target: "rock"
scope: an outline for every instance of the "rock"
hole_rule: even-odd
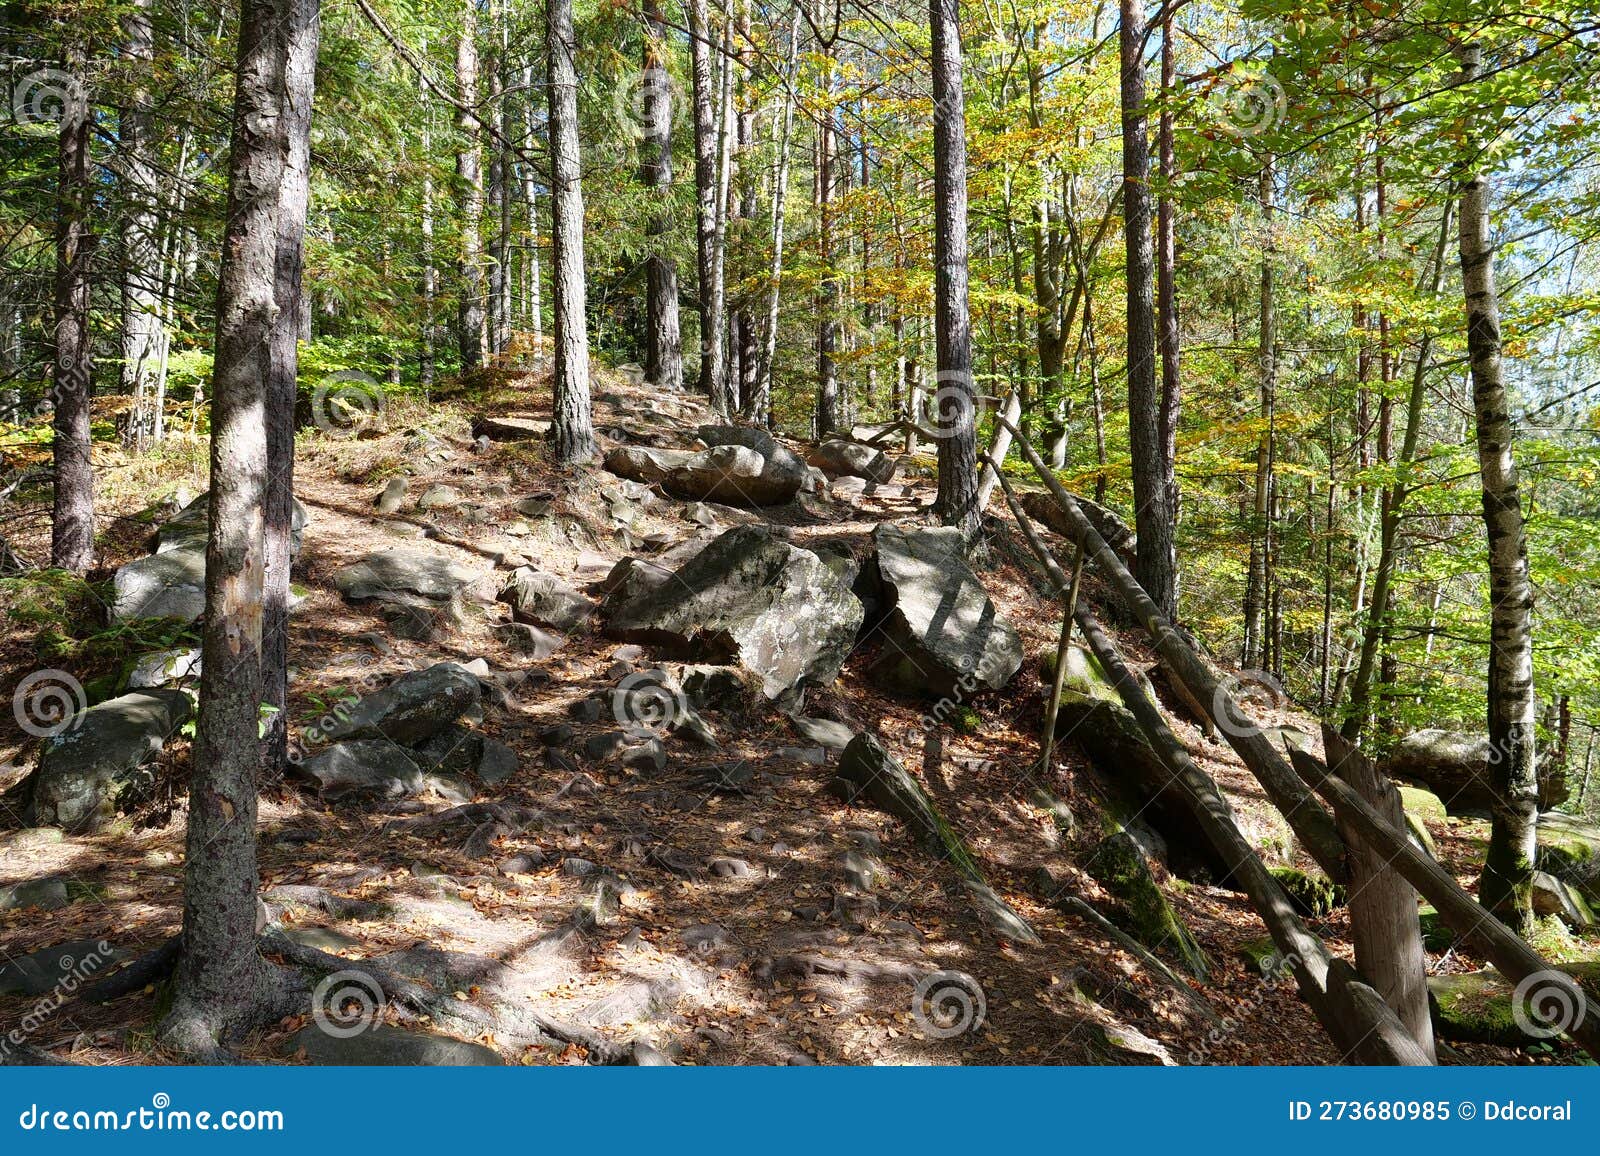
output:
[[[893,686],[929,697],[962,699],[980,691],[1001,689],[1021,666],[1023,652],[1020,637],[1002,616],[965,560],[959,531],[952,527],[908,531],[883,523],[873,532],[878,554],[870,565],[881,599],[883,648],[874,671]]]
[[[626,557],[619,561],[603,581],[600,588],[602,594],[601,613],[608,614],[617,607],[663,585],[672,578],[672,571],[660,565],[634,557]]]
[[[827,749],[822,747],[801,748],[795,747],[781,747],[776,753],[777,758],[815,766],[822,766],[827,764]]]
[[[127,957],[128,953],[105,942],[85,939],[73,941],[35,951],[25,955],[9,956],[0,966],[0,996],[40,996],[49,994],[59,989],[67,995],[69,983],[73,990],[86,985],[112,964]]]
[[[1438,860],[1438,849],[1428,823],[1444,824],[1447,820],[1446,808],[1436,795],[1422,788],[1402,785],[1398,787],[1402,800],[1403,812],[1412,841],[1432,858]]]
[[[1571,929],[1581,932],[1594,929],[1597,925],[1595,912],[1581,892],[1566,882],[1546,872],[1536,870],[1533,874],[1533,909],[1538,916],[1556,916]]]
[[[1100,841],[1084,864],[1085,869],[1118,901],[1120,921],[1128,932],[1153,951],[1173,954],[1197,978],[1205,982],[1209,973],[1209,962],[1190,931],[1168,902],[1158,886],[1142,851],[1124,830],[1115,830]]]
[[[1433,791],[1453,814],[1490,814],[1493,800],[1494,769],[1490,765],[1491,747],[1487,736],[1436,729],[1424,729],[1406,735],[1390,750],[1383,768],[1391,778],[1415,781]],[[1568,793],[1564,777],[1553,765],[1545,764],[1539,770],[1540,809],[1551,808],[1566,800]]]
[[[186,505],[169,521],[157,531],[153,547],[154,552],[159,554],[177,550],[186,550],[197,544],[203,550],[209,530],[209,494],[202,494]],[[292,499],[291,516],[291,553],[298,555],[302,545],[304,529],[308,521],[307,511],[297,499]]]
[[[632,743],[624,748],[621,759],[623,765],[631,769],[659,774],[667,768],[668,760],[665,748],[660,739],[652,737]]]
[[[401,509],[409,489],[409,483],[406,477],[398,476],[390,479],[374,499],[374,507],[378,513],[387,515],[396,513]]]
[[[1271,873],[1288,896],[1296,910],[1303,918],[1322,919],[1347,903],[1347,888],[1321,875],[1313,875],[1292,867],[1271,868]]]
[[[497,785],[513,775],[519,764],[516,753],[503,742],[457,725],[451,725],[416,746],[411,754],[418,766],[431,774],[452,777],[463,776],[485,786]]]
[[[1540,813],[1538,824],[1538,867],[1576,888],[1593,904],[1600,904],[1600,827],[1575,816],[1558,812]]]
[[[198,678],[201,672],[201,651],[197,648],[181,648],[158,651],[144,656],[137,662],[129,676],[128,685],[130,689],[144,689],[168,685]]]
[[[833,476],[855,476],[880,484],[887,484],[893,477],[899,463],[874,447],[843,439],[835,438],[823,441],[809,456],[810,464]]]
[[[65,729],[43,741],[37,767],[31,777],[29,822],[45,826],[59,826],[73,834],[97,830],[115,815],[121,803],[151,780],[144,767],[191,717],[191,699],[183,691],[159,689],[129,693],[78,713]]]
[[[530,874],[538,870],[546,864],[548,858],[541,849],[533,848],[527,851],[513,855],[502,860],[497,865],[497,869],[502,875]]]
[[[1531,1013],[1535,1008],[1514,1008],[1514,987],[1492,968],[1480,971],[1427,977],[1431,1009],[1436,1035],[1447,1040],[1518,1048],[1548,1039],[1548,1029]],[[1576,995],[1559,980],[1547,978],[1532,990],[1545,993],[1551,998],[1537,1000],[1534,1007],[1557,1011],[1564,1000],[1568,1006],[1582,1008],[1581,995]],[[1560,965],[1554,968],[1575,980],[1574,988],[1587,987],[1591,992],[1600,980],[1600,961]]]
[[[525,654],[537,661],[547,658],[567,642],[564,635],[530,623],[513,622],[498,624],[491,629],[502,644],[519,653]]]
[[[391,741],[383,739],[355,739],[337,743],[293,765],[293,772],[315,783],[320,793],[332,797],[352,796],[386,798],[402,798],[420,793],[424,787],[424,775],[408,753]]]
[[[665,478],[662,485],[675,496],[742,507],[779,505],[792,501],[806,478],[805,467],[798,457],[763,430],[736,426],[701,426],[696,433],[711,448],[680,463]]]
[[[447,509],[459,505],[463,496],[460,490],[447,484],[438,483],[429,486],[418,499],[416,507],[420,510]]]
[[[552,429],[552,421],[524,416],[508,415],[504,416],[478,415],[472,419],[471,430],[474,437],[487,437],[494,441],[516,441],[543,440],[549,437]]]
[[[313,1023],[291,1036],[284,1047],[291,1056],[303,1052],[308,1064],[329,1066],[504,1066],[504,1060],[488,1047],[429,1032],[415,1032],[380,1024],[351,1036],[332,1036]]]
[[[407,593],[438,602],[451,598],[476,578],[476,574],[441,554],[417,547],[401,546],[373,553],[354,564],[335,573],[333,581],[343,596],[353,602],[390,597],[398,593]]]
[[[831,683],[852,647],[863,617],[860,603],[815,554],[792,546],[760,524],[729,529],[678,570],[673,580],[617,607],[607,624],[605,633],[619,640],[651,644],[670,649],[682,656],[720,663],[736,662],[761,678],[763,694],[773,699],[804,686]]]
[[[513,508],[517,513],[529,518],[543,518],[550,514],[554,499],[552,495],[534,495],[518,501]]]
[[[324,732],[328,740],[383,739],[405,746],[417,744],[435,735],[479,703],[482,688],[479,679],[458,664],[447,662],[407,673],[384,689],[361,699],[345,718]]]
[[[604,458],[604,468],[615,475],[628,479],[649,484],[661,483],[675,469],[697,456],[695,451],[689,450],[656,449],[637,446],[627,446],[613,449]]]
[[[137,618],[177,619],[187,623],[199,620],[205,611],[205,545],[203,539],[180,548],[146,556],[118,568],[113,579],[113,595],[110,613],[113,623]]]
[[[742,710],[752,705],[754,692],[748,681],[748,676],[737,667],[695,664],[684,666],[679,673],[678,683],[690,704],[700,710]]]
[[[569,632],[580,627],[594,610],[594,604],[578,591],[554,576],[529,567],[523,567],[513,572],[498,596],[498,600],[511,606],[516,621],[542,626],[558,631]]]
[[[843,751],[857,733],[841,722],[835,722],[831,719],[808,719],[802,716],[790,716],[789,725],[794,728],[797,735],[832,751]]]
[[[839,864],[842,877],[847,885],[863,892],[871,891],[882,869],[871,859],[857,851],[846,851],[839,858]]]
[[[35,908],[46,911],[58,910],[69,906],[73,900],[66,880],[55,878],[47,878],[26,881],[9,885],[0,885],[0,911],[16,909]]]
[[[743,878],[752,874],[752,870],[748,862],[742,859],[731,857],[716,857],[708,861],[708,869],[712,875],[721,878]]]

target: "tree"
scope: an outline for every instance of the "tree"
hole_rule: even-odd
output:
[[[150,86],[154,55],[150,0],[135,0],[125,17],[125,55],[141,71],[119,116],[119,194],[127,200],[123,233],[121,387],[134,401],[129,430],[132,447],[139,449],[161,438],[163,398],[159,396],[160,366],[166,341],[161,296],[163,271],[159,243],[160,217],[158,207],[160,192],[156,166]]]
[[[455,66],[460,99],[457,115],[456,177],[461,213],[458,266],[460,286],[457,327],[462,367],[469,371],[482,365],[488,343],[481,238],[484,193],[481,160],[481,124],[476,112],[479,90],[476,0],[465,0],[461,27],[457,36]]]
[[[957,0],[931,0],[934,119],[935,199],[935,329],[939,388],[934,399],[939,433],[937,514],[945,525],[956,526],[969,543],[977,538],[981,513],[976,503],[977,487],[975,409],[976,403],[969,304],[967,216],[967,165],[962,54]]]
[[[63,96],[59,126],[55,285],[53,428],[54,493],[51,566],[84,575],[94,563],[94,515],[90,425],[94,344],[90,331],[91,273],[95,239],[89,220],[95,192],[90,174],[90,147],[93,123],[85,80],[85,53],[81,42],[70,40],[62,59],[67,89]]]
[[[691,59],[696,202],[697,291],[700,321],[699,390],[725,413],[724,384],[723,319],[716,271],[719,221],[718,188],[719,133],[714,96],[711,31],[706,0],[688,0],[687,6]]]
[[[1175,539],[1175,511],[1170,507],[1172,462],[1164,455],[1155,355],[1154,276],[1149,178],[1149,147],[1145,98],[1144,54],[1146,37],[1144,0],[1121,0],[1120,55],[1123,171],[1123,210],[1127,284],[1127,358],[1129,445],[1132,464],[1135,523],[1139,544],[1136,576],[1169,621],[1177,618],[1177,585]]]
[[[588,461],[594,454],[590,393],[584,252],[584,214],[577,113],[577,82],[571,0],[547,0],[547,39],[552,205],[552,250],[555,346],[554,407],[554,437],[557,460],[565,465]]]
[[[677,268],[669,250],[670,212],[658,203],[646,224],[651,250],[646,260],[646,330],[645,379],[653,385],[669,389],[681,389],[683,378]],[[639,180],[659,202],[667,200],[673,181],[671,84],[662,53],[667,31],[657,0],[644,0],[644,32],[640,80],[642,99],[643,131],[640,143]]]
[[[165,1042],[185,1054],[210,1057],[235,1033],[286,1013],[284,979],[257,951],[257,795],[261,756],[257,739],[263,690],[262,647],[265,524],[270,462],[268,430],[261,416],[269,409],[280,241],[277,223],[288,141],[284,97],[290,26],[272,0],[242,0],[226,227],[219,277],[212,396],[211,482],[199,717],[190,782],[182,948],[176,970],[172,1004],[160,1031]]]

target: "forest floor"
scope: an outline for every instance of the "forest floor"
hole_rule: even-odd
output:
[[[292,616],[290,727],[309,727],[343,694],[436,662],[485,659],[493,672],[539,672],[478,725],[519,754],[518,773],[478,797],[541,811],[541,822],[472,859],[458,827],[430,834],[390,827],[396,812],[326,804],[293,779],[265,790],[260,815],[262,888],[304,883],[384,905],[382,915],[343,922],[302,910],[284,918],[353,961],[424,945],[489,957],[522,976],[529,1000],[612,1039],[643,1038],[678,1063],[1045,1064],[1154,1062],[1162,1049],[1177,1063],[1324,1064],[1340,1059],[1288,980],[1267,983],[1241,950],[1266,932],[1239,893],[1165,877],[1162,887],[1214,964],[1203,993],[1228,1027],[1216,1030],[1094,926],[1038,900],[1032,881],[1047,866],[1092,904],[1105,896],[1077,863],[1102,826],[1089,769],[1074,743],[1062,744],[1049,788],[1073,809],[1078,835],[1064,834],[1030,792],[1046,690],[1036,657],[1054,646],[1060,615],[1004,549],[991,549],[980,577],[1023,637],[1028,658],[1006,691],[975,698],[976,733],[924,725],[925,704],[887,694],[867,675],[874,644],[858,645],[835,684],[807,695],[806,712],[870,731],[922,780],[1000,894],[1039,931],[1041,945],[1000,942],[978,919],[954,868],[921,852],[897,822],[872,809],[846,806],[826,789],[834,772],[775,709],[710,715],[722,745],[712,753],[674,736],[666,773],[643,775],[601,762],[562,766],[537,738],[577,701],[618,682],[617,644],[590,628],[539,664],[503,648],[490,629],[507,611],[493,599],[511,564],[523,562],[586,583],[631,551],[606,514],[611,476],[596,468],[557,475],[537,442],[473,443],[472,416],[549,413],[548,375],[501,371],[478,393],[388,409],[384,427],[342,440],[308,428],[300,439],[296,494],[311,515],[294,579],[306,598]],[[186,803],[176,781],[189,756],[187,740],[167,745],[168,789],[111,831],[47,843],[0,832],[0,885],[51,876],[79,879],[84,897],[61,911],[0,911],[0,960],[72,939],[106,940],[130,953],[158,945],[180,925]],[[462,627],[431,643],[396,639],[376,614],[341,599],[331,576],[371,551],[421,540],[479,574]],[[204,489],[205,445],[179,436],[160,457],[132,459],[108,449],[97,464],[106,533],[101,579],[145,550],[152,498]],[[863,556],[878,521],[924,519],[934,493],[928,462],[904,461],[898,479],[856,498],[753,511],[708,506],[720,528],[758,519],[783,524],[799,546],[831,543]],[[150,989],[100,1007],[67,1006],[35,1028],[33,1043],[72,1063],[165,1063],[150,1037],[160,993]],[[981,985],[987,1012],[971,1031],[930,1039],[912,1013],[916,981],[939,971],[964,971]],[[1230,750],[1179,718],[1174,727],[1233,802],[1246,832],[1266,846],[1277,827],[1259,788]],[[553,955],[531,951],[587,904],[591,882],[567,864],[591,862],[631,883],[614,918],[589,924]],[[639,429],[641,402],[662,399],[603,369],[596,372],[596,430]],[[875,841],[882,872],[866,910],[837,907],[841,855]],[[703,530],[690,504],[659,498],[641,508],[632,535],[679,542]],[[14,620],[0,650],[0,682],[9,687],[41,664],[33,628]],[[693,768],[737,759],[755,770],[756,789],[737,795],[706,790]],[[583,1063],[583,1047],[505,1045],[488,1032],[480,1040],[514,1063]],[[38,745],[13,727],[0,735],[0,790],[26,773]],[[1433,832],[1462,883],[1472,883],[1473,832],[1452,820]],[[297,1062],[289,1037],[307,1021],[298,1016],[249,1043],[249,1061]],[[1554,1058],[1470,1044],[1447,1055],[1455,1063],[1548,1063]],[[397,474],[410,475],[410,501],[393,517],[374,511],[374,493]],[[744,860],[748,875],[681,874],[654,864],[671,859],[702,865],[717,857]],[[1343,910],[1312,923],[1337,954],[1350,955]],[[460,490],[459,504],[418,512],[413,500],[434,482]],[[44,555],[37,520],[16,525],[13,546],[28,556]],[[552,495],[551,517],[535,520],[513,510],[529,495]],[[0,1031],[29,1012],[34,1000],[0,997]],[[1451,953],[1429,957],[1436,970],[1469,970],[1482,964]],[[1124,633],[1123,650],[1137,666],[1152,665],[1148,649]],[[502,875],[493,864],[526,851],[528,871]],[[1290,707],[1261,722],[1316,726]],[[614,723],[575,724],[579,740]],[[420,431],[438,440],[418,452]]]

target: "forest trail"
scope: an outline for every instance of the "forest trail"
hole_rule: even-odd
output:
[[[1024,640],[1024,667],[1003,692],[973,699],[979,726],[929,725],[928,704],[887,694],[866,674],[876,643],[865,636],[833,684],[806,694],[804,715],[873,734],[920,779],[1001,897],[1039,933],[1038,945],[999,940],[981,918],[956,868],[921,851],[900,823],[866,805],[848,806],[828,790],[840,758],[756,695],[705,709],[715,750],[680,732],[665,738],[663,760],[616,744],[615,687],[655,667],[650,648],[608,640],[588,621],[543,659],[508,646],[508,609],[495,595],[515,567],[530,564],[588,590],[625,556],[657,557],[739,524],[767,522],[799,546],[864,557],[879,522],[919,520],[934,497],[929,461],[903,460],[896,480],[755,510],[676,500],[593,467],[555,472],[515,420],[550,411],[548,375],[498,370],[480,394],[436,400],[422,427],[393,412],[334,438],[310,429],[301,438],[296,495],[310,515],[294,581],[304,597],[291,618],[290,732],[302,739],[330,709],[440,662],[471,664],[495,686],[473,728],[514,750],[517,770],[467,798],[442,788],[390,803],[328,802],[294,779],[264,793],[260,823],[263,896],[294,939],[352,960],[376,960],[486,1013],[443,1031],[488,1047],[501,1062],[854,1063],[1325,1063],[1339,1059],[1286,978],[1267,981],[1248,961],[1264,929],[1237,892],[1163,876],[1163,891],[1212,965],[1201,993],[1228,1027],[1219,1030],[1098,927],[1041,899],[1040,879],[1100,907],[1108,897],[1084,867],[1083,844],[1097,840],[1103,819],[1083,754],[1068,740],[1052,790],[1073,812],[1065,827],[1031,791],[1045,694],[1037,657],[1054,648],[1060,615],[1004,542],[992,542],[981,581]],[[76,939],[147,951],[180,927],[184,804],[167,789],[120,828],[55,841],[1,833],[0,886],[43,877],[76,880],[78,900],[46,921],[17,910],[0,912],[9,957]],[[345,601],[334,577],[364,557],[393,547],[424,548],[469,573],[458,612],[441,616],[426,639],[400,637],[371,604]],[[661,394],[597,369],[594,418],[602,449],[623,444],[686,445],[710,414],[692,394]],[[150,990],[97,1009],[72,1008],[37,1037],[42,1046],[76,1062],[158,1061],[142,1031],[157,998]],[[1198,761],[1223,786],[1256,846],[1288,845],[1287,831],[1230,750],[1174,719]],[[247,1059],[291,1061],[329,1043],[299,1016],[259,1039]],[[919,998],[946,989],[956,972],[970,1002],[930,1026]],[[1335,952],[1347,953],[1340,909],[1314,921]],[[402,475],[408,488],[394,513],[375,511],[375,497]],[[1284,703],[1263,725],[1315,726]],[[26,999],[0,997],[0,1023],[26,1011]],[[1447,860],[1458,831],[1440,819],[1435,831]],[[1507,1052],[1473,1045],[1474,1062],[1504,1062]],[[161,756],[168,771],[188,757],[175,742]],[[1126,654],[1148,667],[1148,651],[1125,637]],[[506,1008],[532,1008],[539,1031]],[[1462,847],[1460,877],[1471,878],[1471,849]],[[134,497],[109,469],[107,487]]]

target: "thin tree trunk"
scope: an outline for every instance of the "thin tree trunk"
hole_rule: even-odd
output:
[[[962,53],[958,0],[931,0],[935,182],[935,326],[938,385],[934,401],[939,440],[936,513],[943,524],[957,527],[966,543],[975,542],[981,521],[977,505],[976,432],[976,389],[973,376],[971,326],[969,306],[967,165]]]
[[[739,190],[737,218],[742,222],[754,222],[758,211],[758,183],[755,152],[759,123],[754,94],[754,54],[751,44],[751,0],[740,0],[737,12],[739,45],[736,56],[740,72],[741,107],[738,114],[737,163]],[[741,410],[748,413],[751,397],[755,391],[758,365],[757,334],[749,294],[741,291],[730,318],[730,360],[736,360],[738,372],[734,379]],[[739,225],[739,236],[747,239],[750,224]]]
[[[1275,176],[1270,156],[1263,163],[1259,185],[1265,238],[1259,276],[1260,296],[1260,317],[1258,353],[1261,430],[1258,440],[1246,592],[1244,602],[1245,627],[1242,666],[1250,670],[1264,665],[1265,633],[1273,460],[1273,436],[1277,383],[1277,332],[1274,275],[1274,242]]]
[[[162,274],[158,241],[159,223],[157,178],[152,154],[154,145],[150,87],[154,51],[150,0],[134,0],[126,15],[124,53],[139,73],[119,118],[120,192],[128,205],[123,233],[124,265],[122,272],[122,391],[134,398],[129,434],[133,448],[141,451],[154,441],[157,426],[153,412],[158,372],[163,356],[166,331],[163,322],[160,297]]]
[[[1490,229],[1490,183],[1485,173],[1473,172],[1461,183],[1459,239],[1484,517],[1489,549],[1491,630],[1487,714],[1491,749],[1499,758],[1492,765],[1494,800],[1490,841],[1478,890],[1482,903],[1514,928],[1526,927],[1532,920],[1532,874],[1535,862],[1538,803],[1531,628],[1533,597],[1502,358],[1500,321],[1493,266],[1494,249]],[[1480,50],[1470,45],[1460,48],[1465,82],[1476,79]]]
[[[553,288],[555,311],[554,429],[557,460],[563,464],[581,463],[593,457],[594,443],[590,397],[584,254],[584,214],[582,192],[572,0],[547,0],[547,37],[552,205]]]
[[[421,126],[422,174],[420,231],[421,240],[423,315],[421,328],[419,378],[426,399],[435,382],[435,328],[437,285],[437,272],[434,253],[434,186],[431,162],[432,154],[430,92],[428,84],[419,77],[418,98],[421,109]]]
[[[495,221],[487,268],[487,314],[488,352],[496,355],[504,351],[509,341],[510,321],[509,317],[510,159],[505,148],[506,135],[505,57],[507,38],[504,13],[498,0],[494,0],[489,8],[491,51],[485,64],[489,86],[486,146],[490,154],[486,192],[487,205]]]
[[[790,170],[794,106],[793,87],[798,56],[800,12],[798,6],[791,21],[783,90],[781,128],[773,187],[771,217],[772,247],[766,315],[759,365],[755,374],[756,388],[745,400],[745,413],[747,417],[770,424],[772,383],[780,310],[787,193]]]
[[[651,251],[647,261],[645,380],[658,388],[681,390],[683,380],[681,331],[678,304],[677,266],[670,253],[671,216],[665,205],[668,200],[673,179],[671,147],[672,110],[670,80],[661,55],[668,37],[657,0],[644,0],[645,33],[641,77],[644,130],[641,145],[639,180],[662,207],[652,212],[646,229]]]
[[[824,52],[825,79],[822,110],[817,129],[816,203],[818,219],[818,259],[821,274],[817,294],[817,394],[814,419],[814,435],[821,440],[837,431],[839,424],[838,406],[837,323],[836,317],[839,289],[834,263],[833,229],[834,165],[836,150],[836,64],[830,44]]]
[[[1165,616],[1176,621],[1176,566],[1173,510],[1169,507],[1167,481],[1172,464],[1163,458],[1155,356],[1154,275],[1149,178],[1149,148],[1145,102],[1144,51],[1146,31],[1145,0],[1121,0],[1120,50],[1123,172],[1123,207],[1127,278],[1127,367],[1129,410],[1129,437],[1138,550],[1137,577]]]
[[[726,282],[728,222],[734,129],[733,82],[734,63],[731,48],[731,30],[725,26],[720,64],[717,149],[717,174],[715,197],[711,278],[711,295],[709,310],[713,322],[709,337],[713,348],[712,407],[718,413],[728,417],[738,412],[738,400],[730,374],[726,349],[727,323],[727,301]]]
[[[478,86],[477,17],[475,0],[466,0],[456,50],[456,77],[462,106],[457,113],[458,140],[456,158],[457,194],[461,199],[460,208],[458,338],[463,373],[475,370],[483,364],[488,339],[484,297],[484,273],[481,244],[483,189],[481,162],[481,122],[471,110],[478,106]]]
[[[1158,340],[1161,362],[1161,391],[1158,424],[1158,466],[1167,509],[1175,533],[1180,511],[1180,495],[1176,472],[1176,438],[1181,406],[1181,335],[1176,283],[1177,250],[1176,215],[1172,192],[1177,178],[1171,98],[1176,86],[1172,7],[1166,7],[1162,33],[1161,72],[1162,109],[1158,121],[1158,163],[1162,191],[1157,210],[1157,266]],[[1173,604],[1176,608],[1178,577],[1175,539],[1172,545]]]
[[[59,181],[57,194],[53,418],[54,497],[53,501],[51,566],[82,575],[94,562],[93,474],[91,452],[91,413],[93,346],[90,330],[91,264],[96,241],[89,220],[94,194],[90,173],[90,147],[93,123],[84,77],[86,61],[82,45],[73,43],[62,60],[72,86],[63,101],[58,142]]]
[[[542,273],[540,255],[536,181],[532,166],[524,163],[523,190],[528,212],[528,256],[531,266],[529,276],[531,325],[533,329],[535,357],[543,357],[543,314]],[[527,92],[524,107],[526,146],[531,150],[535,141],[535,121],[533,96],[534,70],[530,64],[524,72],[524,81]]]
[[[182,949],[176,971],[172,1006],[160,1030],[166,1043],[185,1054],[209,1056],[234,1033],[282,1014],[273,973],[257,951],[257,795],[261,750],[257,738],[261,699],[265,505],[269,481],[268,431],[262,417],[269,403],[279,243],[277,220],[288,131],[282,109],[288,34],[277,5],[262,0],[243,0],[230,163],[227,221],[219,277],[211,421],[211,486],[199,717],[190,780]]]
[[[691,57],[697,218],[697,286],[700,326],[699,390],[715,404],[719,398],[722,369],[721,340],[721,317],[714,308],[715,252],[716,247],[718,134],[714,107],[711,34],[706,0],[687,0]]]

